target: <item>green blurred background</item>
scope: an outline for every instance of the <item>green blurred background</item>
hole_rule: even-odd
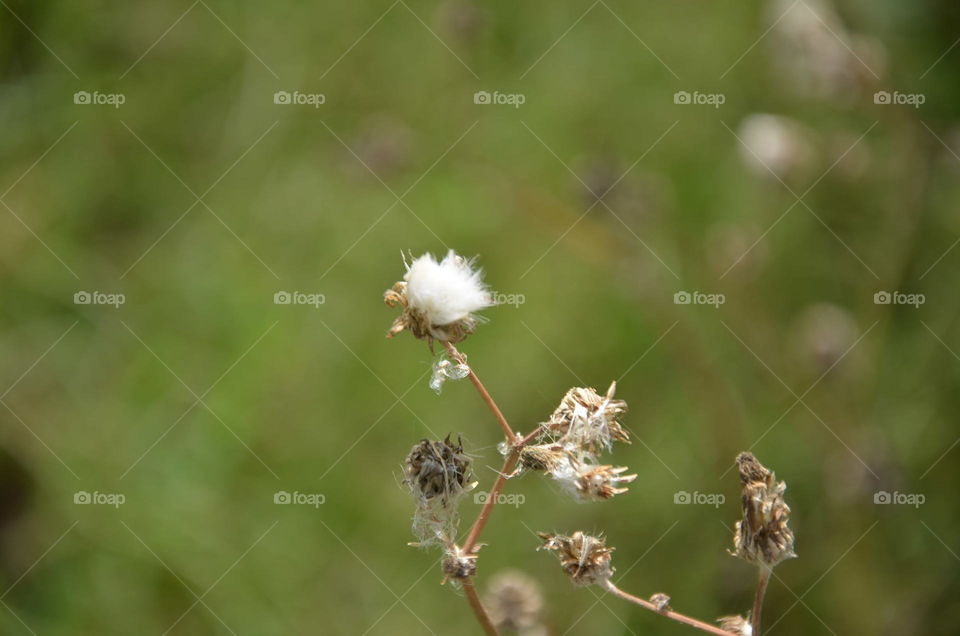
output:
[[[954,2],[712,2],[708,3],[388,1],[375,3],[109,2],[62,3],[4,0],[0,9],[0,249],[2,393],[0,454],[0,622],[3,634],[416,634],[480,633],[457,589],[441,586],[437,554],[409,548],[411,503],[400,483],[403,456],[421,437],[462,432],[484,490],[499,466],[497,426],[467,382],[449,382],[439,397],[428,388],[431,352],[408,335],[383,339],[396,312],[383,306],[381,293],[403,274],[401,250],[478,254],[492,288],[526,301],[484,312],[491,320],[460,346],[515,428],[527,430],[548,416],[568,387],[618,385],[635,441],[610,457],[639,475],[629,493],[600,504],[576,504],[536,474],[508,482],[525,504],[497,510],[485,534],[477,586],[505,567],[522,569],[540,584],[550,634],[682,634],[690,630],[589,589],[573,590],[552,556],[536,552],[535,530],[606,532],[624,588],[642,596],[666,591],[676,609],[707,620],[749,608],[753,570],[726,554],[739,505],[733,457],[749,447],[787,483],[799,558],[779,567],[764,610],[770,634],[955,634],[958,627],[957,389],[960,384],[957,279],[960,257],[958,92],[960,11]],[[323,494],[323,505],[276,505],[277,491]],[[474,103],[477,90],[524,95],[522,106]],[[722,306],[675,304],[680,291],[724,294]],[[920,307],[873,302],[878,291],[924,294]],[[274,304],[282,291],[324,294],[321,306]],[[722,506],[674,504],[678,492],[724,495]],[[123,305],[76,304],[76,292],[124,294]],[[124,495],[121,506],[74,504],[78,492]],[[874,504],[880,492],[924,495],[921,506]],[[277,91],[325,96],[323,105],[274,103]],[[722,106],[675,103],[676,92],[724,96]],[[922,105],[876,103],[876,91],[924,96]],[[123,105],[74,103],[81,90],[96,100],[122,94]],[[468,523],[480,507],[469,498],[461,511]]]

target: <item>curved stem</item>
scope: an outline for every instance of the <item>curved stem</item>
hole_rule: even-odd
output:
[[[461,582],[468,601],[483,629],[487,636],[499,636],[498,631],[492,622],[481,601],[471,578],[467,578]]]
[[[752,636],[760,636],[761,613],[762,606],[768,584],[772,573],[772,569],[761,566],[759,572],[758,585],[751,614],[751,622]]]
[[[506,419],[495,402],[471,367],[468,377],[484,401],[493,413],[507,438],[508,442],[513,442],[516,436]],[[454,345],[448,342],[443,342],[444,346],[452,357],[461,364],[466,364],[466,358],[458,351]]]
[[[676,621],[712,634],[723,636],[730,636],[732,633],[715,626],[673,611],[668,609],[663,610],[659,610],[656,605],[649,601],[635,596],[624,591],[615,586],[612,582],[607,581],[603,587],[613,594],[624,600],[638,605],[656,613]]]

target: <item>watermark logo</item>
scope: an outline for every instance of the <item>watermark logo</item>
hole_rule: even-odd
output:
[[[127,100],[127,96],[122,93],[102,93],[98,91],[89,92],[85,91],[77,91],[73,96],[73,103],[83,106],[112,106],[115,108],[119,108],[125,104]]]
[[[691,93],[687,91],[676,91],[673,97],[674,104],[683,105],[709,105],[718,108],[725,103],[726,99],[725,94],[719,93],[702,93],[698,91]]]
[[[874,95],[874,103],[880,105],[908,105],[916,108],[925,103],[925,95],[920,93],[902,93],[898,91],[891,92],[885,91],[877,91]]]
[[[95,491],[92,493],[85,491],[76,491],[73,497],[74,504],[81,505],[110,505],[116,508],[125,503],[125,495],[121,493],[102,493]]]
[[[917,308],[925,303],[925,294],[910,294],[897,291],[892,292],[886,291],[879,291],[874,294],[874,303],[878,305],[910,305]]]
[[[91,92],[85,91],[74,92],[73,99],[74,104],[83,105],[109,105],[118,108],[125,103],[126,99],[125,95],[121,93],[102,93],[98,91]]]
[[[276,91],[273,96],[274,104],[283,105],[308,105],[316,108],[325,103],[326,99],[324,94],[320,93],[303,93],[299,91],[287,92],[289,91]]]
[[[296,490],[292,493],[285,491],[277,491],[273,496],[273,500],[274,504],[283,505],[308,505],[317,508],[325,503],[325,495],[320,493],[302,493]]]
[[[695,491],[692,493],[685,491],[679,491],[675,493],[673,498],[674,504],[681,505],[711,505],[718,508],[725,503],[725,496],[721,493],[702,493]]]
[[[679,291],[674,294],[674,304],[681,305],[709,305],[716,308],[725,303],[725,295],[721,293],[705,293],[697,291],[691,292],[683,291]]]
[[[273,301],[275,305],[309,305],[316,308],[325,303],[325,295],[317,293],[308,293],[297,291],[292,292],[284,291],[279,291],[274,294]]]
[[[85,291],[79,291],[74,294],[73,298],[74,304],[81,305],[110,305],[116,308],[125,303],[125,295],[121,293],[107,293],[96,291],[91,292]]]
[[[487,91],[479,91],[474,93],[473,100],[475,104],[484,105],[511,105],[517,108],[526,102],[525,94],[517,93],[502,93],[498,91],[491,93]]]
[[[492,497],[496,505],[511,505],[516,508],[525,503],[525,497],[523,494],[515,493],[506,494],[501,492]],[[485,491],[480,491],[474,494],[474,503],[482,505],[487,503],[491,498],[491,494]]]
[[[903,493],[896,491],[891,493],[886,491],[879,491],[874,494],[874,503],[878,505],[910,505],[917,508],[925,503],[925,495],[918,493]]]
[[[504,293],[496,291],[490,293],[491,300],[496,306],[507,305],[511,305],[516,308],[525,303],[525,295],[523,294]]]

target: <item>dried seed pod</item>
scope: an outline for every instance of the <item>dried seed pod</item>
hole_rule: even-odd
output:
[[[465,553],[460,547],[452,544],[447,547],[441,563],[442,570],[444,573],[444,581],[451,579],[455,582],[468,578],[475,575],[477,570],[476,560],[477,558],[476,549],[470,554]]]
[[[556,444],[545,444],[543,445],[533,445],[525,446],[521,449],[519,457],[519,462],[522,468],[535,471],[547,472],[551,472],[556,469],[567,460],[568,454],[562,447]]]
[[[609,499],[618,494],[626,493],[628,489],[619,485],[631,482],[637,478],[636,474],[622,476],[621,473],[626,471],[628,467],[616,467],[605,465],[584,468],[577,474],[575,483],[576,493],[579,499],[589,501],[596,501]]]
[[[424,439],[412,448],[406,460],[405,482],[418,497],[428,500],[438,496],[448,497],[459,494],[467,487],[471,476],[470,466],[472,461],[463,451],[462,443],[458,440],[457,444],[452,444],[449,434],[443,441],[435,441]]]
[[[567,447],[575,447],[593,456],[611,448],[613,440],[629,443],[629,435],[618,420],[627,411],[626,401],[613,399],[617,384],[613,381],[604,397],[591,388],[575,387],[568,391],[546,425],[543,437],[559,437],[562,444]]]
[[[459,520],[457,509],[460,499],[477,485],[472,481],[471,460],[463,451],[462,442],[452,443],[449,436],[441,441],[423,440],[412,448],[406,459],[404,481],[414,496],[415,510],[413,521],[413,533],[421,540],[418,545],[425,546],[436,542],[449,543],[453,541]]]
[[[582,586],[607,583],[614,571],[611,561],[611,553],[614,549],[606,547],[603,538],[588,535],[580,531],[576,531],[570,536],[545,533],[539,532],[538,536],[545,542],[538,548],[554,552],[559,559],[564,572],[575,585]]]
[[[540,625],[540,613],[543,606],[543,602],[539,587],[532,578],[519,571],[513,570],[498,572],[491,580],[484,598],[485,606],[492,621],[501,632],[519,632],[529,630]]]
[[[788,559],[796,556],[794,549],[794,536],[788,525],[790,510],[783,498],[786,487],[786,483],[776,481],[774,473],[766,468],[750,452],[743,452],[736,458],[742,485],[742,519],[735,525],[734,552],[736,556],[756,565],[771,568]]]

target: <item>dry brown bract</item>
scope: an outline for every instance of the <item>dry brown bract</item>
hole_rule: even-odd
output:
[[[443,325],[432,324],[427,318],[426,313],[413,307],[409,306],[406,293],[407,283],[400,280],[384,293],[385,303],[390,307],[402,306],[404,310],[394,321],[387,335],[388,339],[407,329],[417,339],[425,340],[432,346],[433,339],[453,343],[458,343],[476,330],[477,322],[471,315],[449,324]]]
[[[734,554],[750,563],[771,568],[783,561],[796,556],[794,549],[794,536],[788,525],[790,509],[782,498],[787,486],[784,482],[777,482],[774,473],[760,464],[753,454],[744,451],[736,459],[742,484],[742,520],[736,523],[734,542]]]
[[[717,619],[717,622],[723,630],[742,636],[751,636],[752,632],[752,628],[749,621],[741,616],[737,615],[735,616],[727,616]]]
[[[616,382],[612,382],[605,396],[601,396],[592,388],[574,387],[567,392],[545,427],[550,434],[565,439],[571,444],[579,447],[593,454],[609,449],[613,440],[629,443],[629,436],[618,419],[627,412],[626,401],[613,399],[616,388]]]
[[[540,548],[554,552],[559,558],[564,573],[572,580],[575,585],[582,586],[607,582],[615,571],[611,563],[611,554],[614,548],[607,548],[603,538],[591,536],[577,530],[572,536],[559,535],[539,532],[538,535],[544,542]]]
[[[614,496],[628,491],[627,487],[617,487],[621,484],[632,482],[638,476],[634,474],[622,476],[621,473],[627,471],[627,467],[617,467],[605,465],[591,467],[579,473],[576,480],[576,487],[580,499],[591,501],[610,499]]]

